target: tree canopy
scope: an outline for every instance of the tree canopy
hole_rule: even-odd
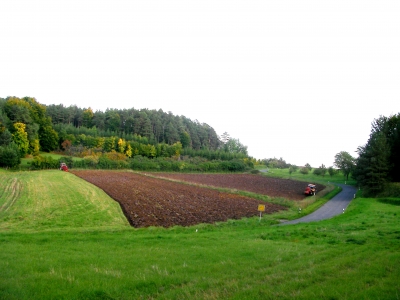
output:
[[[371,194],[375,194],[382,190],[386,182],[400,182],[400,114],[387,117],[382,116],[372,122],[370,137],[365,145],[358,148],[357,152],[359,154],[353,174],[353,176],[361,186],[367,189]]]
[[[348,178],[350,174],[354,168],[355,164],[355,158],[351,156],[348,152],[345,151],[341,151],[335,155],[334,165],[339,169],[340,169],[348,181]]]
[[[90,108],[80,108],[75,105],[67,107],[63,105],[42,105],[34,98],[26,97],[22,98],[12,97],[0,98],[0,146],[7,146],[13,143],[13,147],[6,149],[11,152],[16,149],[20,158],[27,154],[38,155],[39,151],[49,152],[55,150],[63,151],[68,155],[76,155],[90,159],[94,161],[99,161],[99,156],[108,153],[113,157],[122,155],[128,158],[143,156],[151,159],[158,157],[174,157],[179,158],[180,155],[209,159],[230,160],[248,158],[247,147],[237,139],[231,138],[225,132],[223,142],[213,128],[207,124],[182,116],[178,116],[160,110],[139,109],[108,109],[104,111],[94,111]]]

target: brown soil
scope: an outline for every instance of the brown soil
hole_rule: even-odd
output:
[[[261,175],[243,174],[193,174],[171,173],[151,173],[152,176],[162,177],[176,180],[189,182],[204,185],[234,189],[252,192],[265,195],[272,197],[281,197],[293,200],[300,200],[304,199],[304,191],[308,183],[304,182],[287,179],[283,179],[260,176]],[[324,190],[325,186],[317,184],[317,191]]]
[[[132,226],[137,227],[159,226],[170,227],[175,225],[188,226],[203,223],[213,223],[219,221],[225,221],[229,219],[239,219],[245,217],[251,217],[259,215],[258,204],[265,204],[265,213],[272,213],[286,209],[286,207],[234,194],[220,192],[216,190],[189,185],[151,177],[130,172],[88,170],[78,171],[71,172],[102,189],[115,200],[119,202],[125,214]],[[218,175],[222,177],[231,175]],[[206,177],[215,175],[203,175]],[[251,178],[255,180],[256,176]]]

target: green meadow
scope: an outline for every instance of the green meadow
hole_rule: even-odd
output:
[[[276,220],[293,217],[294,211],[258,217],[211,224],[200,224],[192,227],[150,228],[135,229],[129,226],[119,206],[101,190],[69,173],[57,171],[19,172],[0,171],[0,299],[400,299],[400,199],[355,198],[344,214],[329,220],[305,224],[278,226]]]
[[[323,176],[319,175],[315,175],[312,171],[305,175],[298,170],[290,174],[288,168],[284,169],[274,168],[268,168],[263,165],[257,165],[256,168],[263,171],[264,176],[268,176],[272,177],[290,179],[296,180],[303,181],[317,182],[322,184],[333,183],[356,185],[356,181],[349,176],[348,181],[345,177],[340,171],[331,176],[327,173]]]

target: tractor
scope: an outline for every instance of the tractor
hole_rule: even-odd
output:
[[[315,195],[316,193],[316,185],[312,184],[308,184],[304,192],[305,195],[307,196],[311,195]]]
[[[68,168],[66,164],[65,163],[61,163],[60,166],[60,170],[67,172],[68,172]]]

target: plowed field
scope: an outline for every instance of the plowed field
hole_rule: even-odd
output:
[[[152,176],[167,178],[176,180],[189,182],[204,185],[242,190],[270,196],[271,197],[281,197],[293,200],[300,200],[304,199],[304,190],[308,183],[287,179],[283,179],[260,176],[261,175],[243,174],[192,174],[170,173],[151,173]],[[325,186],[317,184],[317,191],[324,190]]]
[[[286,209],[286,207],[261,201],[238,195],[220,192],[216,190],[188,185],[129,172],[100,171],[88,170],[74,171],[72,173],[97,186],[102,189],[115,200],[119,202],[124,212],[132,226],[137,227],[159,226],[168,227],[176,225],[188,226],[203,223],[213,223],[219,221],[225,221],[229,219],[239,219],[243,217],[258,216],[258,204],[265,204],[265,213],[271,213]]]

